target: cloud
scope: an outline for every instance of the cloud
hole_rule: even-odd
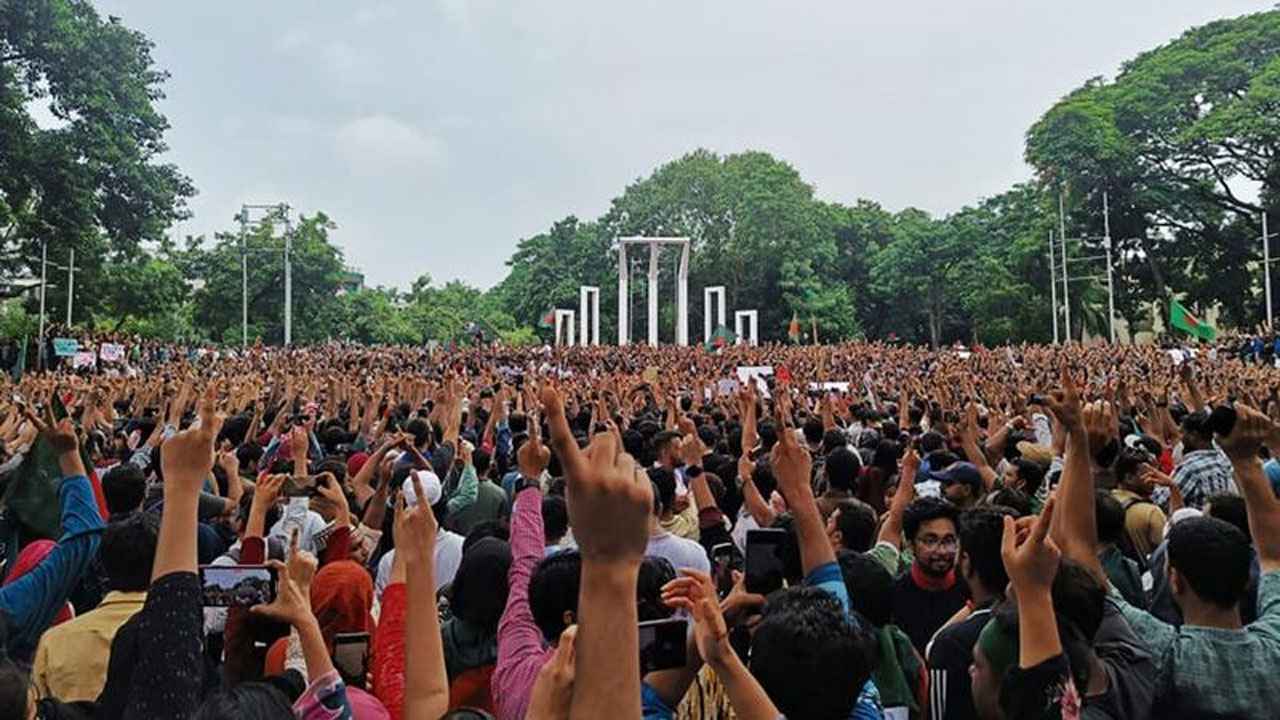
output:
[[[363,171],[378,171],[390,168],[417,167],[425,165],[439,165],[444,160],[444,145],[438,138],[386,114],[375,114],[360,117],[341,126],[337,131],[335,137],[339,154],[346,159],[353,169]]]

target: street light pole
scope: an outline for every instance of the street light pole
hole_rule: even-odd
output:
[[[1056,346],[1059,342],[1058,305],[1057,301],[1055,261],[1053,243],[1053,232],[1051,229],[1048,234],[1049,244],[1048,256],[1051,279],[1052,325],[1053,335],[1053,341]]]
[[[1067,249],[1067,239],[1065,231],[1065,217],[1063,192],[1059,191],[1059,210],[1060,230],[1059,235],[1062,251],[1062,261],[1063,297],[1065,328],[1065,344],[1071,344],[1071,322],[1069,300]]]
[[[41,269],[41,278],[39,298],[39,337],[38,362],[40,369],[44,370],[45,358],[45,349],[44,342],[46,319],[47,264],[47,240],[42,242]]]
[[[1268,221],[1267,213],[1264,208],[1262,215],[1262,239],[1264,263],[1264,279],[1267,323],[1269,332],[1273,327],[1272,285],[1271,281]]]
[[[1104,237],[1106,252],[1109,321],[1109,337],[1111,345],[1116,342],[1114,290],[1112,259],[1112,241],[1109,223],[1109,205],[1108,194],[1105,190],[1103,194],[1104,218]]]
[[[241,225],[240,236],[240,245],[242,264],[242,347],[247,348],[247,318],[248,314],[247,303],[247,232],[248,210],[243,208],[238,216]]]
[[[289,209],[288,204],[282,204],[280,207],[284,217],[285,231],[285,254],[284,258],[285,272],[284,345],[288,347],[291,343],[292,315],[292,284],[291,261],[292,230],[288,213]]]
[[[68,269],[67,311],[66,309],[66,325],[70,328],[72,321],[73,299],[74,288],[75,254],[74,249],[71,249]]]

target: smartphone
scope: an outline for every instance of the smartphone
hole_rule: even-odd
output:
[[[275,568],[264,565],[201,565],[198,570],[202,591],[203,605],[207,607],[247,607],[255,605],[271,603],[276,598],[277,582],[277,574]]]
[[[722,598],[726,597],[732,589],[734,584],[733,577],[733,570],[741,571],[743,563],[741,555],[735,546],[731,543],[722,543],[714,546],[712,550],[712,563],[713,577],[717,585],[718,594]]]
[[[306,477],[289,477],[285,482],[282,488],[282,495],[286,497],[313,497],[318,495],[318,489],[322,476],[318,475],[313,475]]]
[[[334,636],[334,646],[333,663],[347,685],[364,688],[368,673],[369,635],[366,631],[356,633],[339,633]]]
[[[680,668],[686,666],[687,620],[681,619],[666,619],[650,621],[639,622],[639,634],[640,664],[642,675],[654,671]]]
[[[786,531],[781,529],[757,529],[747,531],[745,567],[745,589],[750,593],[766,595],[783,587],[784,563],[781,550],[786,540]]]

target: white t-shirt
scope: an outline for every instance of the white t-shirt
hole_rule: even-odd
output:
[[[434,589],[438,592],[440,588],[453,581],[461,562],[464,537],[441,527],[437,534],[434,551]],[[379,562],[376,575],[375,588],[377,598],[380,602],[384,590],[390,583],[390,575],[395,551],[393,548],[383,556]]]

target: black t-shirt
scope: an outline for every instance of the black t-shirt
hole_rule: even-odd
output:
[[[930,717],[936,720],[976,720],[977,716],[973,703],[970,670],[973,658],[973,647],[992,614],[992,601],[975,610],[967,619],[938,631],[928,649]]]
[[[935,632],[965,604],[967,598],[961,585],[957,583],[947,590],[933,591],[919,587],[912,578],[912,573],[908,570],[895,583],[893,595],[894,621],[908,636],[916,650],[924,657],[926,653],[926,647]]]

